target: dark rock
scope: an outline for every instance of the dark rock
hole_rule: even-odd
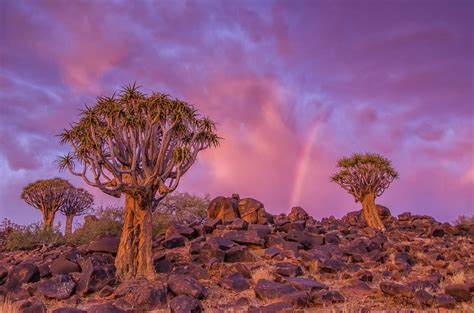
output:
[[[445,286],[445,293],[454,297],[457,301],[462,302],[471,300],[470,289],[470,285],[465,283],[461,283],[459,284],[452,284]]]
[[[167,249],[171,249],[179,247],[185,246],[186,239],[184,236],[177,234],[173,234],[167,239],[166,239],[162,242],[162,246]]]
[[[117,253],[120,241],[120,238],[116,237],[105,237],[94,241],[89,244],[87,248],[88,252],[98,252],[109,253],[114,255]]]
[[[235,246],[225,251],[225,262],[233,263],[234,262],[254,262],[255,260],[255,256],[249,251],[248,247],[244,246]]]
[[[220,197],[215,198],[211,201],[207,210],[207,214],[208,218],[213,219],[218,219],[225,223],[240,217],[238,207],[237,200],[232,198],[228,198],[220,196]]]
[[[199,313],[203,311],[203,309],[201,303],[197,300],[189,296],[185,295],[181,295],[174,298],[170,301],[170,309],[172,313]]]
[[[430,307],[433,303],[433,297],[431,294],[424,290],[420,289],[421,290],[417,290],[414,294],[414,301],[417,307],[423,309],[427,307]]]
[[[329,233],[324,236],[324,242],[327,244],[335,244],[337,245],[341,243],[341,241],[338,235],[334,233]]]
[[[8,280],[7,284],[15,284],[19,283],[20,284],[31,283],[36,282],[40,280],[40,272],[38,268],[34,263],[25,262],[16,266],[12,269],[8,275]]]
[[[3,266],[0,265],[0,285],[2,285],[6,280],[8,274],[8,270]]]
[[[401,221],[407,221],[411,220],[412,216],[411,218],[411,214],[410,212],[407,212],[403,213],[399,215],[398,216],[398,220]]]
[[[212,233],[213,231],[218,225],[222,225],[222,223],[221,219],[214,219],[208,218],[203,222],[203,226],[206,233]]]
[[[328,259],[323,262],[320,267],[319,270],[321,273],[336,273],[341,271],[344,267],[344,262],[334,259]]]
[[[244,220],[239,218],[235,218],[228,226],[227,224],[227,229],[234,230],[247,230],[249,225],[247,221]]]
[[[270,247],[265,250],[265,257],[272,259],[273,258],[277,256],[277,255],[281,255],[282,251],[282,250],[276,247]]]
[[[165,259],[164,259],[155,263],[155,271],[158,273],[168,273],[172,271],[173,265],[169,260]]]
[[[288,217],[292,222],[299,221],[306,221],[309,217],[309,215],[303,208],[299,207],[293,207],[288,215]]]
[[[345,299],[343,295],[340,292],[336,291],[326,291],[322,293],[321,298],[324,302],[329,303],[340,303],[345,301]]]
[[[255,231],[263,238],[267,238],[271,233],[272,228],[268,225],[258,224],[249,224],[248,226],[248,230]]]
[[[191,277],[179,274],[171,274],[168,279],[168,287],[172,293],[178,296],[181,295],[187,295],[193,297],[197,299],[204,299],[207,295],[207,291],[205,287],[197,281]]]
[[[264,245],[264,240],[260,237],[256,231],[239,231],[235,230],[237,231],[231,231],[224,233],[223,237],[236,243],[244,245],[259,247],[263,247]]]
[[[411,289],[407,286],[396,283],[390,282],[381,282],[379,286],[382,292],[391,296],[398,296],[407,297],[411,296]]]
[[[373,280],[373,274],[369,271],[363,271],[358,275],[358,279],[364,282],[372,282]]]
[[[72,272],[80,272],[80,268],[78,264],[76,262],[68,260],[64,255],[62,255],[59,257],[50,264],[49,265],[49,269],[53,275],[66,274],[68,274]]]
[[[276,272],[281,275],[289,277],[294,277],[302,275],[302,270],[300,266],[287,262],[280,262],[275,264],[276,266]]]
[[[62,274],[58,275],[54,275],[52,278],[39,282],[37,286],[36,292],[47,298],[62,300],[69,298],[73,293],[76,286],[76,283],[71,279],[69,275]]]
[[[127,311],[119,308],[116,306],[111,302],[106,302],[106,303],[94,305],[87,309],[87,312],[90,313],[127,313]]]
[[[75,308],[69,307],[64,307],[62,308],[58,308],[52,311],[52,313],[87,313],[87,311]]]
[[[17,313],[46,313],[47,309],[43,302],[35,298],[31,298],[26,300],[21,300],[13,303],[14,306],[18,309]]]
[[[267,224],[267,219],[266,214],[263,203],[251,198],[241,199],[238,203],[238,209],[240,218],[249,223],[250,224]]]
[[[437,308],[441,308],[454,309],[456,306],[456,302],[455,298],[450,295],[446,294],[442,294],[438,295],[435,295],[433,302],[433,305]]]
[[[257,297],[265,301],[281,300],[290,303],[295,306],[306,306],[309,301],[309,296],[307,292],[301,291],[290,285],[285,284],[271,281],[264,279],[260,279],[257,283],[255,290]]]
[[[249,309],[249,313],[293,313],[294,311],[292,304],[291,304],[287,302],[277,302],[258,308],[252,307]]]
[[[115,268],[111,265],[105,265],[101,266],[93,264],[91,257],[85,260],[82,266],[82,270],[77,286],[77,294],[83,295],[95,292],[100,290],[106,285],[112,285],[115,281]]]
[[[445,231],[441,228],[436,228],[432,231],[431,235],[434,237],[443,237],[445,235]]]
[[[312,279],[308,278],[292,277],[290,277],[285,280],[289,283],[289,284],[295,287],[299,290],[306,291],[315,291],[325,289],[329,288],[324,284],[320,283]]]
[[[237,272],[235,272],[222,279],[220,283],[223,286],[228,289],[236,291],[241,291],[246,290],[250,288],[250,284],[248,282],[241,273]]]
[[[299,242],[303,245],[305,249],[311,249],[318,246],[322,245],[324,242],[324,238],[321,236],[314,235],[310,235],[309,233],[302,231],[295,230],[293,229],[294,230],[289,230],[287,236],[286,234],[286,239],[289,241]]]
[[[175,222],[174,223],[173,221],[169,223],[165,233],[165,239],[167,239],[174,235],[180,235],[185,237],[189,239],[196,237],[197,233],[195,229],[187,226],[181,223]]]

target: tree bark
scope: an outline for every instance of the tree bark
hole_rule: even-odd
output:
[[[375,204],[375,193],[370,193],[366,195],[365,195],[362,200],[361,202],[362,206],[362,215],[368,226],[382,231],[385,231],[385,227],[379,215],[377,208]]]
[[[65,233],[66,236],[68,236],[72,235],[72,227],[74,215],[66,215]]]
[[[55,213],[55,211],[51,210],[43,210],[43,227],[47,229],[52,229],[54,221]]]
[[[152,241],[152,229],[151,202],[148,206],[141,207],[141,200],[125,194],[125,210],[124,223],[117,255],[115,260],[116,272],[116,276],[121,280],[125,280],[137,277],[153,278],[155,275],[153,264]]]

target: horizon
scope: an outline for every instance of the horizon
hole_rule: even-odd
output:
[[[113,3],[89,2],[12,1],[2,1],[0,95],[0,172],[3,178],[0,184],[0,219],[7,218],[18,224],[27,224],[41,220],[41,213],[22,201],[20,196],[23,186],[38,179],[61,177],[94,194],[97,206],[123,203],[87,185],[79,178],[58,170],[54,160],[69,148],[60,146],[56,135],[77,119],[78,110],[93,103],[97,96],[110,96],[122,86],[136,81],[144,92],[159,91],[192,103],[201,114],[209,116],[218,123],[218,132],[224,139],[218,148],[202,152],[194,165],[184,176],[177,191],[202,195],[208,193],[213,197],[235,193],[260,200],[271,214],[286,213],[294,206],[300,206],[317,219],[332,215],[338,217],[361,208],[349,194],[329,179],[339,158],[358,152],[379,153],[391,160],[400,176],[376,202],[389,208],[393,215],[408,211],[414,214],[430,215],[441,221],[452,222],[457,216],[474,214],[474,32],[474,3],[470,1],[359,1],[303,1],[295,3],[289,1],[189,2],[135,2],[131,5],[118,1]]]

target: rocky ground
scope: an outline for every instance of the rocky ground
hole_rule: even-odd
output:
[[[358,212],[352,212],[341,219],[329,218],[317,222],[301,208],[293,208],[290,214],[274,216],[265,213],[261,203],[251,199],[221,198],[210,204],[208,219],[201,225],[170,224],[165,234],[154,239],[154,258],[157,275],[153,281],[140,280],[117,283],[114,274],[114,257],[118,244],[118,238],[104,238],[76,248],[68,246],[51,247],[43,246],[31,251],[0,252],[0,295],[5,295],[25,312],[162,312],[350,312],[427,310],[450,309],[454,311],[473,312],[474,271],[474,227],[454,227],[446,223],[442,224],[430,217],[405,213],[393,218],[388,209],[378,206],[387,229],[384,233],[365,227]]]

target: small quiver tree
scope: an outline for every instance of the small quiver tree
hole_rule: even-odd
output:
[[[215,123],[207,117],[200,117],[192,105],[161,93],[143,94],[135,84],[124,87],[117,95],[109,97],[99,97],[96,104],[83,110],[79,121],[60,135],[62,143],[68,143],[73,151],[60,158],[59,165],[61,169],[67,168],[72,174],[82,177],[87,184],[98,188],[106,194],[118,197],[125,194],[125,207],[124,224],[115,263],[119,279],[124,279],[141,276],[146,277],[154,276],[152,245],[152,211],[165,196],[176,189],[182,177],[194,163],[199,152],[219,144],[219,138],[215,131]]]
[[[31,206],[41,211],[43,222],[43,227],[51,229],[53,225],[55,215],[65,201],[65,195],[68,189],[73,187],[67,180],[59,178],[51,178],[53,179],[38,180],[24,187],[21,196],[24,201]]]
[[[391,161],[378,154],[367,153],[365,154],[354,154],[350,157],[343,158],[338,161],[337,166],[340,170],[330,178],[353,196],[356,202],[361,202],[362,206],[362,215],[368,226],[384,231],[385,228],[379,215],[375,203],[375,198],[381,195],[389,186],[394,179],[398,178],[398,174],[391,165]]]
[[[64,201],[59,211],[66,216],[65,235],[68,236],[72,234],[72,226],[74,217],[90,213],[94,200],[93,196],[87,191],[85,189],[72,187],[66,191]]]

